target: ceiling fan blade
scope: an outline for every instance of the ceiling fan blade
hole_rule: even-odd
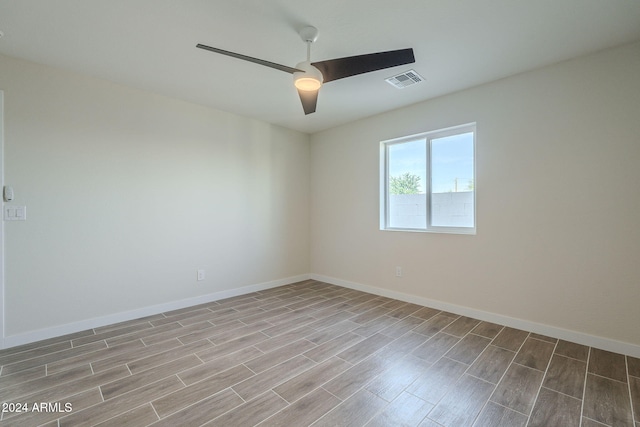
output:
[[[247,61],[279,70],[287,72],[292,74],[298,71],[302,71],[295,68],[252,57],[233,52],[228,51],[213,47],[201,44],[197,44],[196,47],[202,49]]]
[[[313,91],[305,91],[298,89],[298,93],[300,97],[305,115],[313,113],[316,111],[316,107],[318,96],[319,90]]]
[[[324,83],[356,75],[407,64],[416,62],[412,48],[347,57],[317,62],[311,64],[322,72],[324,79]]]

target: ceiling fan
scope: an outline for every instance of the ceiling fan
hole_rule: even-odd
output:
[[[294,82],[301,100],[305,115],[315,112],[319,90],[323,83],[327,83],[335,80],[415,62],[412,48],[340,58],[315,62],[310,62],[310,54],[311,44],[318,39],[318,30],[312,26],[302,28],[299,33],[302,39],[307,45],[307,60],[298,63],[295,68],[201,44],[196,44],[198,48],[244,60],[293,74]]]

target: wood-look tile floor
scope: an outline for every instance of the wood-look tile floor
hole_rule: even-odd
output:
[[[311,280],[0,351],[0,397],[3,426],[255,426],[546,426],[619,426],[640,427],[640,359],[634,358],[407,303]]]

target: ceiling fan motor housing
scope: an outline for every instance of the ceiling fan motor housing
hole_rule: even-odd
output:
[[[297,89],[308,91],[317,91],[322,86],[323,80],[323,76],[319,69],[312,65],[311,65],[310,61],[304,61],[297,64],[295,68],[303,71],[297,71],[293,73],[294,83]]]

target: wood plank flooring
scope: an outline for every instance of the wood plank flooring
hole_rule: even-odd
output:
[[[404,302],[311,280],[0,351],[0,400],[2,407],[0,426],[328,426],[485,426],[640,427],[640,359],[625,356]]]

